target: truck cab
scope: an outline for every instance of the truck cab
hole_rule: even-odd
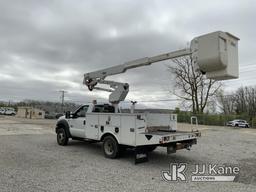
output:
[[[114,113],[116,109],[112,106],[108,104],[86,104],[88,105],[83,105],[76,110],[68,116],[68,115],[65,116],[66,120],[68,123],[70,128],[70,132],[72,135],[72,137],[83,138],[94,139],[98,139],[98,131],[97,127],[99,122],[98,121],[98,113]],[[94,128],[94,129],[91,128],[95,127]]]

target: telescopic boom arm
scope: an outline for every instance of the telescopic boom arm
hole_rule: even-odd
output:
[[[87,88],[91,91],[94,89],[112,92],[109,97],[109,101],[114,104],[118,104],[119,102],[124,100],[129,91],[129,84],[127,83],[122,83],[111,81],[106,81],[105,78],[113,75],[120,74],[125,72],[129,69],[150,65],[157,62],[175,58],[191,54],[190,49],[184,49],[176,51],[151,57],[147,57],[127,62],[123,64],[97,71],[85,74],[83,83],[89,87]],[[97,84],[105,84],[109,85],[113,89],[109,89],[98,87],[96,87]]]
[[[103,78],[103,79],[108,76],[114,75],[126,72],[126,70],[144,66],[149,65],[153,63],[157,62],[174,58],[183,56],[191,54],[190,49],[183,49],[178,51],[170,52],[165,54],[161,54],[156,56],[150,57],[146,57],[139,59],[127,62],[123,64],[119,65],[118,65],[104,69],[89,73],[86,73],[84,76],[85,79],[92,79]]]

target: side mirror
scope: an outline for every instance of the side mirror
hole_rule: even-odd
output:
[[[65,114],[65,118],[67,119],[71,118],[71,112],[69,111],[68,110]]]

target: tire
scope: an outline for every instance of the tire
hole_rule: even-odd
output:
[[[238,124],[235,124],[235,127],[238,127]]]
[[[248,124],[247,126],[246,124],[245,128],[249,128]]]
[[[68,141],[69,139],[66,132],[63,128],[59,128],[57,131],[57,143],[62,146],[64,146],[68,144]]]
[[[148,152],[152,152],[158,147],[156,146],[147,146],[146,149]]]
[[[119,156],[120,148],[117,141],[116,140],[113,136],[106,136],[103,140],[103,150],[105,157],[113,159],[117,158]]]

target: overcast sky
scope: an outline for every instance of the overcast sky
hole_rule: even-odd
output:
[[[60,95],[59,90],[67,90],[66,99],[75,102],[91,101],[93,98],[104,99],[108,98],[108,93],[96,91],[91,93],[82,84],[83,74],[88,72],[123,63],[127,61],[147,56],[151,56],[187,47],[189,41],[194,37],[206,33],[219,30],[230,32],[241,39],[239,43],[240,78],[226,82],[226,90],[233,90],[240,86],[252,85],[256,84],[255,80],[256,68],[256,2],[245,0],[229,1],[218,0],[210,1],[200,0],[196,1],[144,0],[57,0],[0,0],[0,100],[7,100],[17,101],[25,99],[60,101]],[[166,65],[171,64],[170,60],[150,66],[131,70],[126,73],[110,78],[131,84],[127,100],[157,100],[174,98],[169,92],[172,87],[170,74],[166,70]],[[160,107],[169,108],[178,105],[177,101],[163,102],[148,103],[149,107]]]

